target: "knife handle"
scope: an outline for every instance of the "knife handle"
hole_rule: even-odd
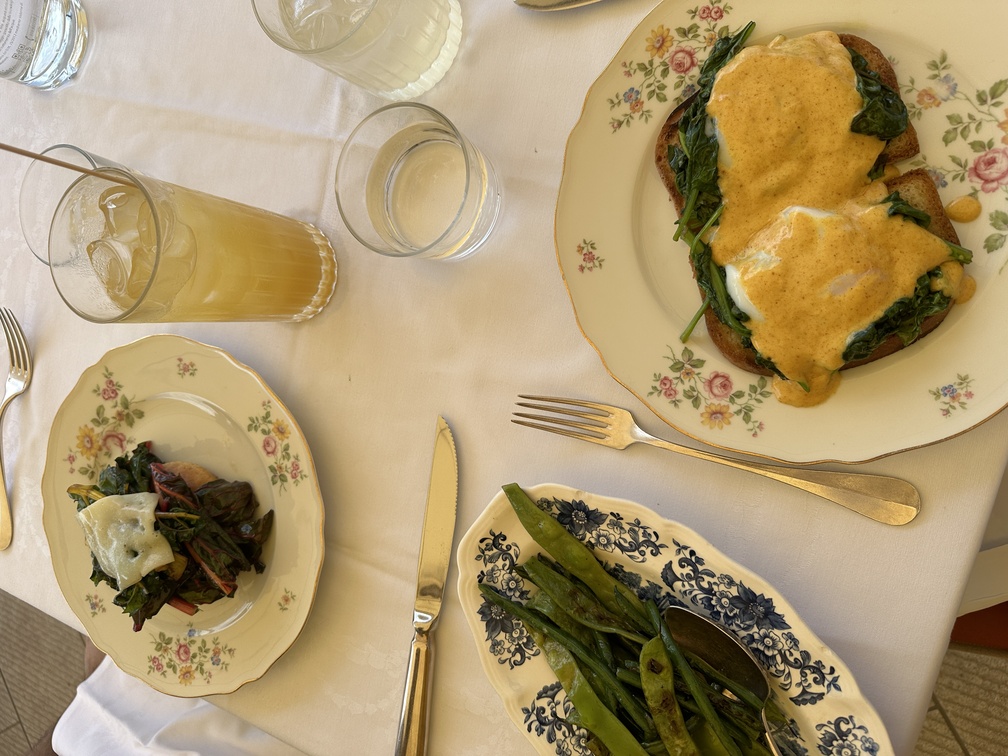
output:
[[[428,630],[416,628],[412,643],[395,752],[396,756],[423,756],[426,750],[427,734],[429,718],[429,699],[430,675],[433,652],[432,636]]]

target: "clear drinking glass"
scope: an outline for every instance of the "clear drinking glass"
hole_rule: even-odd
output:
[[[79,0],[0,0],[0,78],[12,80],[43,90],[55,89],[70,80],[81,67],[87,47],[89,35],[88,18]]]
[[[96,322],[228,321],[251,320],[303,321],[317,314],[331,298],[336,280],[335,252],[324,234],[311,224],[145,176],[70,145],[56,145],[42,155],[95,169],[97,176],[33,160],[22,184],[21,223],[30,247],[37,256],[45,253],[55,285],[67,305],[83,318]],[[53,201],[34,201],[48,191],[56,193]]]
[[[461,39],[462,19],[458,0],[252,0],[253,9],[262,28],[276,44],[307,59],[376,94],[392,100],[408,99],[424,93],[441,79],[455,58]]]
[[[400,257],[459,258],[471,253],[487,239],[500,213],[501,193],[494,168],[481,152],[441,113],[419,102],[387,105],[365,118],[349,136],[341,152],[336,171],[336,194],[339,211],[351,233],[367,247],[382,254]]]

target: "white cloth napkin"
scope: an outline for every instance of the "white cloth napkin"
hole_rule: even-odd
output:
[[[52,739],[53,750],[61,756],[177,756],[185,754],[196,756],[297,756],[302,752],[280,741],[245,721],[201,699],[182,699],[159,693],[137,679],[119,670],[107,656],[91,676],[79,685],[77,694],[57,724]]]

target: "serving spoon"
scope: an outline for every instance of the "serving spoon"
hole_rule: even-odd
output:
[[[767,735],[765,742],[774,756],[783,756],[774,740],[773,734],[778,728],[772,729],[767,719],[766,705],[770,695],[770,684],[766,674],[749,649],[732,633],[715,622],[688,609],[674,606],[666,609],[663,616],[673,638],[680,647],[708,664],[728,679],[733,681],[750,692],[763,703],[760,712],[763,725]]]

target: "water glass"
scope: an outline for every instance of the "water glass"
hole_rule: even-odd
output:
[[[41,154],[91,171],[85,172],[33,160],[22,184],[21,225],[35,255],[45,254],[55,286],[67,305],[81,317],[94,322],[237,321],[260,320],[302,321],[316,315],[330,299],[336,282],[336,256],[326,236],[312,224],[155,179],[70,145],[57,145]]]
[[[494,167],[474,145],[440,112],[420,103],[390,104],[372,113],[355,128],[342,149],[336,169],[336,195],[339,211],[350,232],[363,244],[376,252],[395,257],[460,258],[473,252],[487,239],[500,212],[501,194]]]
[[[55,89],[73,78],[81,66],[87,49],[89,33],[88,18],[79,0],[0,0],[0,78],[12,80],[43,90]]]
[[[455,58],[461,39],[462,19],[458,0],[252,0],[253,9],[262,29],[279,46],[303,57],[355,84],[390,100],[401,100],[416,97],[434,86],[443,76]]]

